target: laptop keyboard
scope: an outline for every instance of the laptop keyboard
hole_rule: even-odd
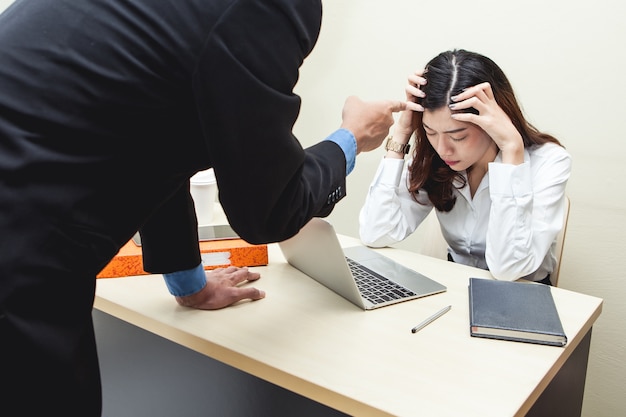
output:
[[[346,257],[346,259],[360,291],[364,298],[373,303],[378,304],[415,295],[417,294],[396,283],[359,264],[351,259]]]

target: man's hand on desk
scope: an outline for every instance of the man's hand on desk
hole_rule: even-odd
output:
[[[225,268],[218,268],[206,273],[206,286],[198,292],[189,296],[175,297],[179,305],[198,309],[211,310],[224,308],[244,299],[258,300],[265,297],[265,292],[252,287],[240,287],[239,285],[243,283],[258,280],[261,274],[254,272],[250,272],[247,268],[231,267]]]

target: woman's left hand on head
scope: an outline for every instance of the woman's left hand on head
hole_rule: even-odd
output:
[[[503,158],[507,153],[507,156],[513,156],[513,159],[519,163],[523,162],[523,150],[524,146],[522,136],[512,123],[510,119],[498,104],[495,99],[491,85],[487,82],[468,88],[461,93],[450,98],[453,102],[450,106],[452,112],[452,117],[456,120],[473,123],[483,129],[492,139],[503,153]],[[473,108],[478,111],[478,114],[459,112],[458,111]],[[522,159],[519,161],[520,154]]]

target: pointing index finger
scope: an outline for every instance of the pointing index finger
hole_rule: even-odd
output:
[[[407,107],[407,103],[402,101],[390,101],[389,103],[389,107],[392,112],[399,112],[405,110]]]

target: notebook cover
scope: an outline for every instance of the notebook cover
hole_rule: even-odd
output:
[[[240,267],[247,266],[259,266],[268,264],[268,250],[267,245],[254,245],[247,242],[242,239],[231,239],[227,240],[207,241],[200,242],[200,247],[202,260],[205,270],[215,269],[219,267],[236,266]],[[142,255],[141,248],[134,244],[131,240],[125,244],[107,266],[105,266],[96,278],[109,278],[142,275],[148,274],[143,269]]]
[[[565,346],[567,340],[551,292],[551,287],[543,284],[502,281],[474,278],[470,278],[469,285],[470,329],[471,336],[557,346]]]

